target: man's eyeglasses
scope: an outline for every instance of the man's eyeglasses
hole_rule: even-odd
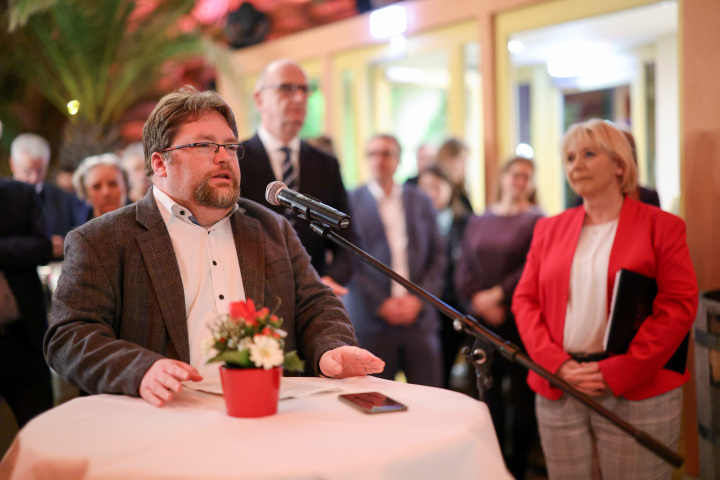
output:
[[[311,85],[292,83],[280,83],[282,84],[267,85],[262,87],[262,89],[275,89],[282,95],[290,96],[294,94],[299,91],[304,95],[308,95],[314,92],[317,88],[313,85]]]
[[[162,150],[159,152],[166,152],[179,149],[192,148],[196,154],[207,157],[214,157],[219,151],[220,147],[223,147],[228,155],[236,159],[241,159],[244,155],[244,146],[236,143],[224,144],[219,144],[211,142],[202,142],[198,143],[194,143],[185,145],[169,147]]]

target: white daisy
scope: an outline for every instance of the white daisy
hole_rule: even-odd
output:
[[[284,359],[284,355],[276,339],[268,336],[256,335],[253,340],[253,343],[249,345],[250,359],[256,366],[266,369],[270,369],[274,367],[282,365]]]

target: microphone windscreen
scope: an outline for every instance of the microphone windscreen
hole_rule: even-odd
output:
[[[281,181],[273,181],[267,185],[265,197],[267,202],[271,204],[276,206],[280,205],[278,198],[278,193],[283,189],[288,187]]]

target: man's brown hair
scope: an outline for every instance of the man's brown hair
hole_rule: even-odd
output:
[[[238,134],[234,115],[230,107],[218,93],[210,90],[201,91],[191,86],[185,86],[180,89],[165,96],[160,100],[150,115],[143,128],[143,147],[145,159],[145,173],[149,176],[153,175],[151,157],[154,152],[159,152],[171,146],[178,131],[183,124],[189,123],[197,120],[204,114],[211,111],[216,111],[224,117],[236,138]]]

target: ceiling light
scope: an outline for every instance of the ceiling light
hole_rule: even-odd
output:
[[[384,39],[403,34],[407,29],[407,18],[406,9],[402,6],[396,4],[373,11],[370,15],[370,32],[373,37],[379,39]]]
[[[508,50],[512,53],[518,54],[523,52],[525,50],[525,46],[524,45],[521,41],[517,40],[512,40],[508,42],[507,46]]]

